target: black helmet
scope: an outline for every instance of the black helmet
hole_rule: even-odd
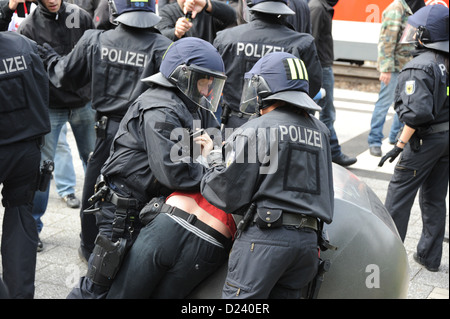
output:
[[[215,112],[218,106],[226,79],[224,63],[218,51],[208,42],[196,37],[183,38],[171,44],[165,54],[160,66],[160,72],[141,81],[153,83],[167,87],[177,87],[182,93],[199,106],[208,110]]]
[[[449,12],[448,8],[440,4],[429,5],[422,8],[409,17],[407,26],[406,26],[401,39],[400,43],[415,43],[417,47],[424,47],[448,53],[449,51]]]
[[[126,0],[108,0],[110,13],[111,17],[111,23],[116,24],[120,22],[125,25],[132,27],[141,28],[149,28],[155,26],[161,19],[155,12],[156,5],[154,0],[138,0],[134,1]]]
[[[281,100],[300,108],[315,111],[321,111],[321,107],[316,104],[308,95],[309,89],[308,74],[304,62],[300,59],[291,54],[283,52],[273,52],[262,57],[244,77],[244,85],[241,100],[240,108],[241,112],[248,114],[253,114],[258,112],[263,102]]]
[[[247,5],[250,12],[254,12],[253,11],[276,15],[293,15],[296,13],[288,7],[288,0],[247,0]]]

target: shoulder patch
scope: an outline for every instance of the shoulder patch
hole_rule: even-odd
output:
[[[411,80],[413,81],[406,81],[405,86],[405,94],[408,95],[412,95],[415,91],[415,80]]]

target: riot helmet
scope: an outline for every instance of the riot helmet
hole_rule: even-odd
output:
[[[288,0],[247,0],[246,3],[248,8],[250,12],[260,12],[268,14],[279,15],[283,16],[288,15],[293,15],[296,13],[288,7]]]
[[[196,37],[183,38],[171,44],[164,55],[163,59],[160,66],[160,72],[141,81],[157,84],[166,87],[176,87],[188,98],[197,105],[205,109],[215,112],[218,106],[226,79],[224,63],[218,51],[208,42]]]
[[[402,35],[400,43],[414,43],[418,49],[424,47],[448,53],[449,51],[449,12],[448,8],[440,4],[429,5],[422,8],[408,18],[408,23]]]
[[[316,104],[308,95],[309,89],[308,74],[304,62],[300,59],[291,54],[283,52],[274,52],[266,55],[258,60],[251,70],[244,75],[244,83],[240,106],[241,113],[252,114],[259,113],[259,110],[271,104],[264,102],[284,101],[296,107],[313,111],[321,111],[321,107]]]
[[[156,5],[155,0],[108,0],[109,5],[110,17],[110,22],[116,25],[119,23],[132,27],[139,28],[149,28],[155,26],[161,19],[155,12]]]

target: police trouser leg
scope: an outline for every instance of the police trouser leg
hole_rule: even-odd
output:
[[[74,287],[67,297],[67,299],[101,299],[105,298],[108,291],[110,287],[96,284],[89,278],[87,276],[83,276],[76,287]],[[99,234],[101,234],[108,238],[111,238],[112,230],[112,225],[114,218],[115,205],[107,202],[101,202],[101,209],[96,213],[95,217],[97,225],[99,229]],[[94,261],[94,256],[95,255],[91,254],[88,260],[88,272],[93,270],[92,269]]]
[[[0,181],[3,185],[2,192],[2,202],[5,209],[3,219],[3,228],[1,247],[3,280],[8,289],[10,298],[33,298],[38,234],[35,220],[31,214],[33,196],[36,188],[39,170],[40,153],[38,140],[31,140],[0,147],[0,153],[2,157],[0,172]]]
[[[417,154],[413,153],[408,144],[402,153],[400,158],[394,170],[394,173],[389,184],[385,202],[385,206],[392,218],[395,224],[401,239],[403,242],[405,240],[412,207],[419,188],[423,180],[418,174],[417,165]],[[420,173],[424,173],[422,169]]]
[[[318,243],[317,233],[311,229],[305,228],[298,229],[284,226],[264,231],[255,225],[251,225],[234,242],[228,264],[228,271],[222,293],[223,299],[245,299],[254,298],[265,299],[269,298],[280,299],[300,299],[303,288],[313,279],[317,272],[319,260],[317,247]]]
[[[106,134],[104,138],[98,138],[97,136],[95,147],[87,166],[85,175],[84,182],[80,213],[81,223],[80,243],[84,256],[88,259],[94,248],[94,243],[99,231],[94,214],[84,214],[83,211],[89,207],[88,199],[94,194],[94,190],[97,179],[100,174],[101,168],[109,156],[111,145],[119,126],[119,122],[114,120],[109,120],[106,130]]]
[[[446,218],[446,209],[447,205],[445,200],[448,188],[449,176],[449,163],[448,158],[439,162],[433,169],[427,179],[422,186],[419,195],[419,202],[421,210],[423,227],[421,237],[417,246],[417,254],[421,261],[426,265],[433,268],[438,268],[441,262],[444,236],[445,236]]]
[[[10,298],[34,298],[34,287],[36,260],[36,255],[38,239],[38,234],[35,221],[31,214],[31,204],[12,207],[6,207],[3,222],[3,230],[1,248],[3,272],[3,279],[9,291]]]

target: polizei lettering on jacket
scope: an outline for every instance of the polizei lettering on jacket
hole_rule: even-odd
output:
[[[26,64],[24,56],[20,55],[22,56],[18,56],[1,59],[0,68],[0,75],[12,73],[21,71],[27,69],[27,64]]]
[[[312,146],[322,148],[322,136],[320,132],[316,130],[309,128],[304,128],[306,127],[292,125],[288,126],[280,125],[280,139],[283,141],[290,141],[303,144]]]
[[[271,53],[272,52],[284,52],[284,47],[276,46],[268,44],[255,43],[245,42],[238,42],[237,45],[237,56],[244,55],[248,57],[260,58],[267,54]]]
[[[147,55],[143,53],[136,52],[119,49],[115,48],[101,47],[101,60],[107,60],[110,62],[139,67],[144,67],[147,63]]]

